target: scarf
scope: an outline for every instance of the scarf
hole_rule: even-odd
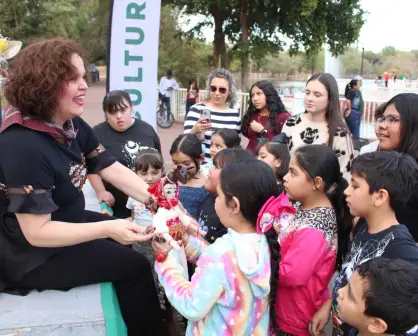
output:
[[[62,127],[52,122],[45,122],[37,120],[32,119],[29,117],[23,117],[20,111],[13,107],[14,106],[9,105],[5,111],[3,122],[1,127],[0,132],[4,132],[7,128],[15,124],[17,124],[30,129],[44,133],[58,141],[62,143],[67,143],[70,148],[71,146],[72,140],[75,139],[78,131],[74,129],[73,123],[71,119],[65,122]]]
[[[154,185],[148,188],[148,192],[149,192],[154,196],[156,197],[158,207],[162,207],[168,210],[178,205],[179,193],[179,188],[177,184],[176,185],[176,191],[175,198],[171,200],[168,200],[166,196],[165,197],[163,188],[165,184],[170,183],[172,183],[166,178],[168,177],[163,177]]]

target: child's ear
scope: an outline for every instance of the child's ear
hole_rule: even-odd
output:
[[[320,177],[318,176],[313,179],[313,190],[321,190],[321,188],[323,185],[323,179]]]
[[[240,204],[239,200],[236,197],[232,197],[232,198],[229,203],[229,207],[231,211],[231,214],[237,215],[239,214],[241,210],[240,209]]]
[[[376,207],[380,207],[381,206],[385,203],[389,201],[389,195],[386,189],[380,189],[374,193],[373,194],[374,202],[373,202]]]
[[[202,153],[200,156],[199,162],[202,163],[205,159],[205,154]]]
[[[280,168],[282,164],[281,160],[280,159],[276,159],[276,168]]]
[[[379,318],[369,318],[369,324],[367,325],[368,331],[372,334],[385,334],[385,333],[387,330],[387,326],[386,322]]]

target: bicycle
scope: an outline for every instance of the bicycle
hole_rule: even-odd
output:
[[[173,125],[175,120],[174,116],[172,112],[168,113],[168,107],[166,103],[164,101],[160,96],[157,102],[157,124],[162,128],[169,128]]]

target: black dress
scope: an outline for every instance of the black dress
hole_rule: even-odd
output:
[[[130,128],[123,132],[116,131],[106,121],[94,127],[93,130],[96,135],[105,148],[122,164],[132,170],[135,170],[135,162],[139,149],[143,146],[155,148],[159,152],[161,153],[161,147],[159,138],[152,126],[141,120],[135,119],[134,123]],[[115,203],[113,207],[114,215],[115,217],[124,218],[131,216],[130,210],[126,208],[128,197],[122,192],[108,183],[104,183],[107,191],[109,191],[115,197]]]
[[[46,134],[16,125],[9,126],[0,136],[0,182],[5,185],[8,195],[1,191],[0,260],[0,292],[5,287],[32,289],[59,289],[109,281],[114,283],[123,316],[130,334],[153,335],[162,332],[162,318],[157,295],[149,265],[145,257],[129,248],[109,240],[100,239],[67,247],[47,248],[32,246],[26,239],[16,218],[15,213],[26,214],[51,214],[51,220],[72,223],[86,223],[89,219],[89,212],[85,211],[85,204],[82,189],[87,173],[96,173],[116,162],[115,158],[103,148],[89,126],[80,118],[74,118],[73,122],[77,135],[70,146],[66,143],[61,143]],[[101,221],[100,217],[92,221]],[[144,291],[150,294],[143,295]]]

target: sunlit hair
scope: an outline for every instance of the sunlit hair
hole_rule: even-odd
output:
[[[227,70],[223,68],[222,68],[215,70],[210,73],[207,79],[206,86],[206,101],[210,101],[211,98],[210,93],[210,89],[211,83],[214,78],[223,78],[227,80],[229,84],[229,87],[230,93],[226,100],[226,103],[232,108],[234,107],[237,101],[237,96],[236,91],[235,82],[231,73]]]

